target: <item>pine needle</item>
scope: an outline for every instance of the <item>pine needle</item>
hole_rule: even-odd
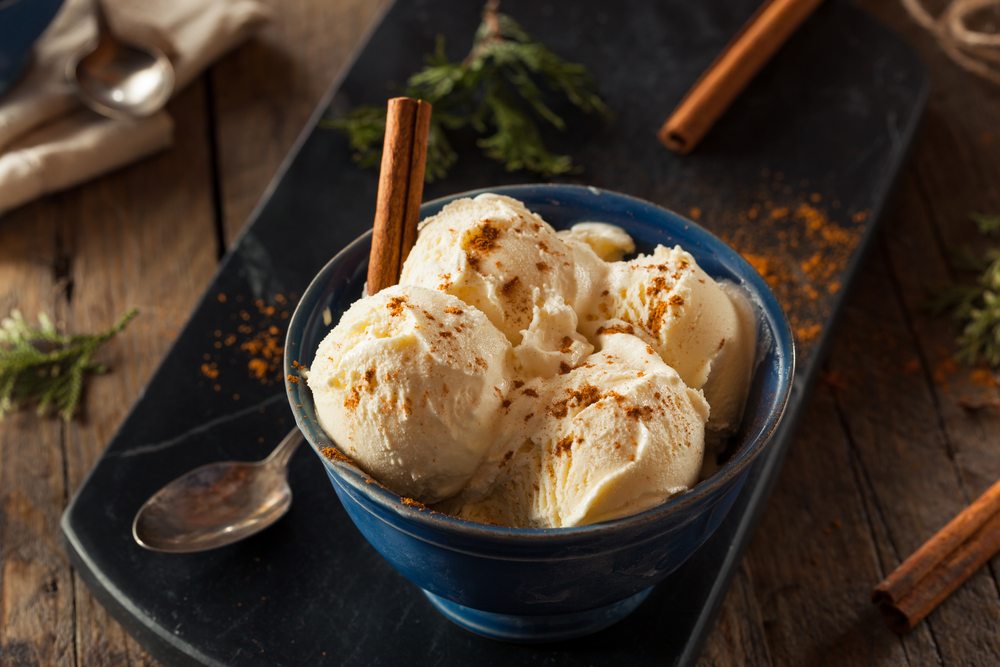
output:
[[[956,341],[958,348],[958,359],[971,365],[984,363],[994,368],[1000,368],[1000,248],[993,247],[977,253],[966,247],[958,257],[960,269],[971,271],[976,274],[975,282],[944,285],[933,291],[927,305],[934,312],[948,314],[958,327],[959,331]],[[972,218],[980,232],[985,236],[1000,235],[1000,215],[972,214]]]
[[[37,325],[31,325],[17,309],[0,322],[0,421],[8,413],[32,403],[36,403],[39,416],[55,410],[65,421],[71,419],[78,407],[86,379],[89,375],[104,373],[108,369],[93,359],[98,349],[113,336],[122,331],[139,312],[134,309],[127,312],[108,330],[97,334],[83,335],[60,334],[46,314],[39,315]]]
[[[989,215],[980,213],[974,213],[970,216],[982,235],[993,236],[1000,235],[1000,214]]]
[[[544,143],[541,127],[548,126],[559,131],[566,130],[566,121],[553,110],[551,103],[560,97],[586,114],[611,115],[584,66],[564,60],[532,37],[513,19],[497,11],[498,2],[487,2],[469,54],[462,61],[450,61],[445,53],[443,38],[439,36],[435,49],[427,58],[424,68],[409,78],[402,94],[431,102],[434,108],[428,145],[426,179],[433,181],[444,177],[458,159],[449,139],[449,132],[470,130],[479,135],[478,144],[486,156],[501,163],[509,171],[525,170],[547,177],[579,171],[570,156],[552,152]],[[354,161],[364,167],[375,167],[380,161],[385,119],[384,108],[362,105],[342,118],[325,120],[321,125],[346,132]]]

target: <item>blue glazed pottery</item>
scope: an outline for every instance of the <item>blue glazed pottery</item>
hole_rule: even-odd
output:
[[[63,3],[63,0],[0,0],[0,95],[4,94],[11,85],[17,81],[29,59],[33,44],[49,25]]]
[[[459,194],[423,204],[420,217],[431,216],[452,200],[489,191],[516,197],[558,229],[586,220],[618,224],[634,237],[640,250],[649,251],[658,243],[684,246],[708,274],[742,284],[749,290],[760,312],[759,359],[735,453],[716,473],[692,489],[640,514],[586,527],[551,529],[514,529],[470,522],[402,503],[400,497],[379,485],[366,482],[367,475],[349,462],[327,460],[318,450],[333,444],[317,423],[312,397],[304,382],[286,384],[295,420],[321,461],[347,513],[371,545],[405,577],[422,589],[437,609],[460,626],[486,637],[515,641],[547,641],[576,637],[595,632],[625,617],[643,601],[653,587],[684,562],[713,533],[732,506],[746,480],[750,464],[769,444],[789,398],[794,368],[793,340],[786,318],[766,283],[737,253],[697,224],[645,201],[594,188],[560,185],[519,185]],[[345,248],[322,269],[305,292],[290,323],[285,354],[286,374],[293,373],[292,360],[309,365],[319,343],[334,323],[363,290],[371,237],[369,232]]]

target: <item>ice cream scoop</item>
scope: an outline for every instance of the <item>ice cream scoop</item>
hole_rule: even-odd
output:
[[[745,399],[756,348],[756,319],[738,288],[725,288],[705,273],[690,254],[678,246],[671,248],[656,246],[653,253],[610,265],[607,290],[583,317],[581,328],[590,338],[607,326],[607,320],[619,319],[635,328],[635,333],[648,341],[668,365],[674,368],[689,387],[705,389],[705,395],[712,408],[711,430],[725,430],[734,426],[739,419]]]
[[[512,344],[518,344],[533,318],[535,305],[554,299],[571,302],[576,290],[572,253],[552,227],[518,201],[502,195],[483,194],[474,198],[457,200],[421,223],[416,243],[405,262],[399,282],[403,285],[413,285],[444,291],[481,310]]]
[[[364,470],[396,492],[428,503],[442,500],[459,491],[474,472],[495,436],[496,417],[508,388],[512,346],[483,313],[448,293],[412,286],[394,286],[355,302],[319,346],[308,376],[320,424],[341,450]]]
[[[626,256],[635,252],[635,244],[631,236],[620,227],[606,223],[598,222],[583,222],[572,225],[569,229],[558,232],[559,236],[565,240],[573,240],[581,242],[589,246],[600,259],[608,262],[621,260]]]
[[[710,410],[700,391],[688,388],[675,370],[666,365],[649,344],[627,333],[607,332],[597,337],[602,350],[586,358],[577,369],[547,380],[535,380],[514,390],[504,413],[502,435],[461,495],[445,504],[446,509],[470,520],[520,527],[563,527],[589,524],[641,512],[696,484],[702,463],[705,424]]]

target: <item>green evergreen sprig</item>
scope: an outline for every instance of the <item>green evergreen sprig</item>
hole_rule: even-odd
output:
[[[956,253],[955,262],[959,268],[976,274],[974,282],[949,284],[936,290],[929,303],[930,308],[937,313],[948,313],[960,328],[957,339],[959,360],[970,364],[985,363],[994,368],[1000,368],[1000,246],[977,252],[965,247],[960,253]],[[1000,215],[972,214],[972,219],[981,234],[987,237],[1000,236]]]
[[[445,53],[443,38],[439,36],[435,50],[427,57],[425,67],[410,77],[402,94],[429,101],[433,106],[427,158],[426,177],[429,182],[443,178],[458,159],[448,135],[457,130],[470,129],[479,135],[478,144],[486,156],[501,163],[509,171],[525,170],[547,177],[573,172],[578,169],[569,155],[555,153],[545,146],[542,134],[544,125],[564,132],[566,123],[547,102],[555,96],[561,97],[585,113],[609,116],[609,110],[597,92],[591,77],[583,65],[564,60],[532,37],[512,18],[498,12],[498,2],[487,2],[470,51],[462,61],[451,61]],[[342,118],[324,121],[323,125],[344,131],[348,137],[354,160],[363,167],[376,166],[380,160],[385,124],[385,109],[377,106],[361,106]]]
[[[109,329],[98,334],[82,335],[70,335],[59,333],[48,316],[40,314],[37,325],[31,325],[17,309],[0,322],[0,420],[8,413],[29,403],[36,403],[39,416],[55,410],[67,421],[74,415],[82,394],[87,375],[105,373],[108,369],[102,364],[94,361],[94,355],[103,344],[126,327],[139,312],[134,309],[126,313]]]

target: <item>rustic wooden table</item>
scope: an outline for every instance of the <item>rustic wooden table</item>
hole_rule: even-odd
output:
[[[962,408],[963,398],[997,399],[999,390],[952,362],[952,328],[921,310],[926,286],[951,277],[947,248],[972,237],[969,211],[1000,211],[1000,90],[958,70],[905,16],[897,0],[865,0],[864,5],[915,43],[931,69],[933,85],[926,119],[885,226],[866,263],[840,324],[823,381],[810,404],[772,499],[703,654],[703,664],[996,664],[1000,657],[1000,559],[978,573],[919,628],[903,639],[887,632],[868,600],[871,587],[951,516],[1000,476],[1000,410]],[[154,662],[98,605],[68,563],[59,539],[58,521],[65,506],[175,336],[228,244],[235,237],[324,90],[343,67],[385,2],[301,0],[270,1],[277,10],[272,24],[255,40],[222,60],[169,104],[176,123],[174,148],[140,164],[0,217],[0,311],[50,312],[71,329],[96,330],[133,305],[144,313],[105,353],[116,372],[91,383],[85,420],[65,424],[20,412],[0,424],[0,665],[100,665]]]

